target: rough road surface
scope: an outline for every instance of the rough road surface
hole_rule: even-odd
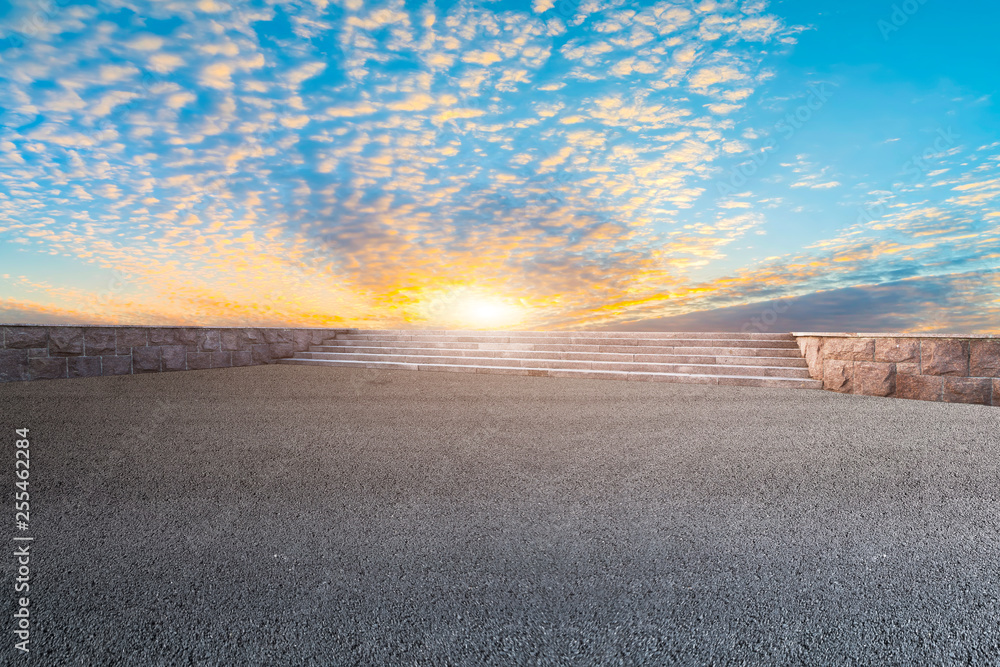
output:
[[[1000,409],[793,390],[276,365],[272,366],[0,385],[7,534],[2,560],[3,660],[6,664],[167,665],[200,664],[996,664],[1000,651]],[[32,536],[30,657],[14,650],[15,533]],[[14,531],[14,428],[30,428],[30,531]]]

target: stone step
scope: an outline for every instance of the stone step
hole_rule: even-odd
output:
[[[298,354],[298,358],[321,360],[337,360],[423,364],[433,364],[536,368],[617,371],[717,375],[751,375],[768,377],[809,378],[808,368],[797,368],[762,366],[747,366],[724,364],[678,364],[540,359],[447,356],[370,354],[331,353],[319,352],[303,352]]]
[[[278,360],[277,363],[283,364],[386,369],[507,374],[538,376],[611,379],[721,385],[822,389],[822,381],[810,379],[753,375],[719,375],[657,372],[595,370],[578,369],[472,365],[468,364],[435,364],[378,361],[357,361],[334,359],[291,358]]]
[[[625,345],[549,344],[525,343],[439,342],[429,341],[425,342],[397,341],[393,340],[379,341],[349,340],[330,339],[323,342],[323,347],[339,346],[348,347],[373,347],[419,349],[486,350],[515,350],[549,352],[577,352],[669,355],[677,352],[685,355],[716,356],[730,355],[739,356],[763,356],[801,358],[801,353],[797,347],[737,347],[712,345],[703,347],[691,346],[679,346],[645,345],[641,346]]]
[[[324,345],[338,341],[351,341],[355,344],[381,342],[473,343],[505,345],[512,344],[589,345],[630,347],[647,347],[654,346],[663,347],[664,342],[669,342],[669,347],[705,347],[709,345],[720,347],[751,347],[763,349],[777,348],[799,350],[795,340],[759,340],[724,338],[678,338],[666,339],[603,337],[590,336],[586,337],[488,336],[436,336],[432,335],[410,336],[397,336],[338,334],[335,339],[323,341]]]
[[[634,362],[680,364],[719,364],[763,366],[777,366],[791,368],[807,368],[807,362],[800,357],[768,357],[725,355],[669,355],[590,352],[557,352],[501,349],[495,350],[414,347],[403,346],[395,347],[383,347],[322,345],[310,347],[309,351],[316,353],[386,355],[408,355],[496,358],[541,359],[575,361],[610,362]]]
[[[434,337],[438,338],[460,336],[503,338],[512,336],[545,338],[550,337],[563,338],[567,337],[628,338],[671,339],[675,338],[765,340],[795,341],[795,337],[788,333],[699,332],[614,332],[592,331],[492,331],[470,330],[395,330],[351,329],[338,333],[336,337],[361,335],[368,336],[389,336],[399,339],[404,336]]]

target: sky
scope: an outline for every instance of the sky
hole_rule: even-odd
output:
[[[0,1],[0,323],[503,329],[1000,332],[1000,42],[994,39],[1000,4],[979,2],[836,0],[623,2],[616,0],[269,0],[254,2],[211,0]]]

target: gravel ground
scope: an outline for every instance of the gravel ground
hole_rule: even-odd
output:
[[[0,385],[0,426],[9,461],[3,476],[13,516],[15,428],[30,428],[30,530],[7,536],[30,535],[30,655],[14,649],[16,557],[2,563],[7,664],[434,664],[996,664],[1000,655],[1000,409],[797,390],[275,365],[258,367]]]

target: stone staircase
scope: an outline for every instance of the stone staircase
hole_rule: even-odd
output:
[[[792,334],[744,333],[593,332],[581,331],[559,332],[469,331],[439,330],[350,330],[336,333],[335,337],[277,363],[363,368],[465,372],[751,386],[823,389],[822,381],[811,379],[805,362]]]

